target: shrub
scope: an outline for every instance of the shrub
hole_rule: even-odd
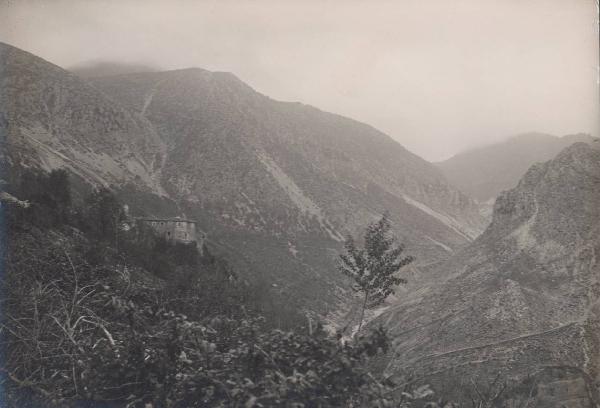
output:
[[[377,331],[352,344],[343,344],[320,329],[311,335],[268,329],[262,316],[239,314],[236,318],[216,313],[195,319],[169,308],[177,293],[170,294],[160,285],[154,285],[135,279],[135,269],[122,264],[114,252],[109,251],[102,265],[90,265],[85,256],[90,244],[81,244],[82,237],[34,230],[18,234],[10,244],[3,285],[5,289],[2,329],[6,370],[14,385],[28,387],[49,400],[62,401],[88,400],[101,401],[116,400],[136,406],[150,399],[156,406],[167,407],[303,406],[316,407],[383,405],[387,388],[374,380],[364,366],[365,359],[388,347],[384,331]]]

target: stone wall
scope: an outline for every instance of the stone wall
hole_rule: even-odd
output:
[[[174,218],[176,219],[138,219],[137,221],[152,228],[160,236],[171,242],[191,243],[196,242],[201,249],[204,241],[204,233],[197,230],[195,221]]]

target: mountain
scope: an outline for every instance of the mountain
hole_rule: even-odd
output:
[[[398,234],[423,265],[441,260],[477,235],[484,222],[473,202],[450,185],[435,167],[409,152],[386,135],[367,125],[302,104],[275,101],[255,91],[231,74],[194,69],[167,72],[116,76],[95,79],[92,83],[110,97],[150,120],[169,147],[163,170],[164,184],[170,195],[185,203],[190,214],[197,219],[211,213],[206,226],[212,236],[229,245],[239,240],[236,251],[242,248],[244,256],[250,258],[265,250],[265,240],[286,243],[294,258],[303,257],[302,262],[313,263],[317,259],[328,259],[327,263],[312,266],[325,276],[335,275],[334,254],[339,251],[341,238],[348,233],[355,233],[386,210],[390,212]],[[326,254],[310,254],[314,250],[325,250]],[[240,233],[253,235],[250,240]]]
[[[594,139],[589,135],[578,134],[559,137],[538,133],[529,133],[513,137],[505,141],[458,154],[442,162],[436,163],[448,180],[464,192],[481,202],[485,202],[496,198],[501,191],[513,188],[531,165],[552,159],[564,148],[578,141],[588,142]]]
[[[162,164],[156,161],[157,153],[165,151],[165,146],[149,122],[142,117],[125,109],[109,100],[97,90],[71,73],[19,49],[0,43],[0,75],[2,79],[0,86],[0,125],[3,147],[0,152],[4,163],[10,168],[38,167],[47,170],[62,167],[68,168],[75,176],[88,183],[107,185],[131,181],[162,194],[157,170]]]
[[[181,215],[199,220],[199,228],[208,233],[211,248],[227,257],[239,273],[260,280],[278,292],[282,302],[323,312],[344,298],[345,283],[334,267],[345,234],[357,232],[387,210],[409,252],[418,257],[414,269],[443,260],[477,236],[485,222],[473,201],[455,189],[434,166],[403,148],[388,136],[367,125],[302,104],[275,101],[253,90],[231,74],[195,69],[111,76],[86,80],[14,47],[2,44],[0,51],[3,102],[0,106],[4,125],[6,160],[12,170],[27,167],[55,168],[66,167],[85,183],[111,185],[135,213],[153,216]]]
[[[492,222],[480,237],[437,268],[440,285],[427,287],[410,294],[382,314],[377,321],[390,328],[394,341],[394,358],[387,367],[388,372],[430,382],[442,390],[442,395],[453,395],[460,400],[468,400],[465,390],[473,390],[471,381],[491,384],[496,374],[519,386],[526,394],[531,392],[540,407],[575,406],[591,406],[590,400],[598,401],[597,385],[600,375],[600,269],[597,256],[600,244],[600,142],[580,143],[565,148],[554,160],[532,166],[514,189],[501,194],[495,202]],[[581,405],[570,405],[565,401],[579,399]]]
[[[451,187],[433,166],[409,152],[389,137],[366,125],[301,104],[278,102],[256,92],[229,73],[212,73],[198,68],[154,74],[129,75],[96,79],[92,83],[108,95],[151,121],[169,148],[164,173],[172,195],[201,203],[221,200],[224,196],[242,200],[241,207],[260,202],[266,209],[275,201],[319,219],[327,219],[338,231],[349,223],[363,220],[382,211],[381,201],[388,199],[424,213],[464,239],[474,237],[481,226],[481,219],[471,219],[475,208],[469,199]],[[254,228],[263,228],[249,210],[242,210],[235,214],[238,223],[250,224]],[[281,199],[271,200],[279,195]]]

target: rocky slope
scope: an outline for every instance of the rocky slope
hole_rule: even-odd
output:
[[[600,247],[600,142],[575,144],[565,149],[554,160],[531,167],[515,188],[500,195],[495,204],[492,223],[480,237],[437,269],[440,284],[409,295],[377,319],[391,329],[395,340],[395,357],[387,367],[389,372],[431,382],[444,391],[466,400],[473,381],[491,383],[496,374],[517,383],[528,378],[531,392],[539,406],[592,406],[590,400],[598,398],[597,384],[600,379],[600,269],[597,255]],[[577,399],[582,405],[571,405]]]
[[[550,160],[563,149],[571,144],[580,141],[588,142],[594,139],[590,135],[578,134],[559,137],[546,134],[531,133],[520,135],[499,143],[458,154],[449,159],[437,164],[444,174],[453,184],[472,197],[483,202],[495,199],[501,191],[515,187],[528,168],[535,163]]]
[[[475,237],[482,225],[482,219],[473,216],[475,208],[470,200],[450,186],[433,166],[409,152],[389,137],[366,125],[301,104],[278,102],[256,92],[231,74],[189,69],[177,71],[106,77],[94,80],[94,84],[108,95],[149,119],[169,148],[165,169],[165,185],[170,185],[170,194],[197,202],[210,204],[226,198],[238,199],[238,207],[281,205],[320,220],[327,219],[338,233],[348,225],[354,227],[368,217],[380,212],[382,197],[373,199],[373,195],[390,195],[389,199],[420,211],[449,229],[447,236],[458,235],[462,239]],[[229,214],[236,223],[260,229],[263,225],[252,212],[245,208],[235,214]]]
[[[74,75],[33,55],[0,42],[0,123],[2,139],[2,162],[12,168],[21,167],[38,167],[47,170],[64,166],[87,183],[108,185],[115,183],[133,182],[140,186],[147,187],[159,194],[163,194],[158,173],[161,165],[159,152],[165,151],[165,147],[149,122],[142,117],[113,103],[97,90]]]
[[[25,166],[49,168],[66,167],[89,183],[114,185],[132,209],[156,216],[180,214],[197,219],[216,250],[228,256],[238,271],[265,281],[265,286],[279,288],[281,298],[324,311],[340,297],[343,282],[334,267],[344,234],[356,232],[387,210],[407,248],[419,261],[415,267],[441,261],[473,239],[485,224],[472,200],[451,186],[436,167],[414,155],[387,136],[369,126],[301,104],[278,102],[258,93],[232,75],[195,69],[114,76],[86,81],[28,53],[6,45],[0,45],[0,61],[3,129],[6,161],[13,169]]]

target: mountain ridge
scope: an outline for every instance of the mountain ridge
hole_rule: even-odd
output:
[[[600,267],[594,253],[599,249],[600,215],[596,207],[600,196],[600,142],[578,142],[566,148],[550,161],[532,166],[516,187],[501,194],[495,204],[492,222],[476,240],[442,264],[434,274],[439,277],[439,284],[410,295],[393,306],[376,320],[390,328],[395,339],[396,355],[405,357],[387,366],[390,373],[412,372],[452,394],[452,387],[464,390],[474,375],[491,382],[497,372],[517,383],[549,366],[564,366],[579,370],[586,374],[558,373],[549,380],[586,381],[591,401],[598,401],[597,391],[592,383],[600,378],[600,369],[596,358],[600,345],[598,334],[600,319]],[[559,406],[557,399],[536,406]]]
[[[200,228],[209,233],[211,244],[223,251],[240,273],[285,288],[288,297],[299,303],[297,307],[325,311],[348,296],[342,292],[346,284],[334,266],[344,235],[355,234],[388,209],[398,235],[418,261],[415,267],[444,259],[476,236],[486,222],[478,213],[477,204],[451,186],[435,167],[407,150],[385,134],[368,125],[305,105],[275,101],[258,93],[231,74],[192,69],[153,73],[122,75],[85,80],[39,58],[7,45],[0,45],[0,68],[3,72],[1,113],[6,117],[4,136],[6,163],[17,178],[19,168],[35,167],[47,170],[65,166],[85,184],[112,186],[135,213],[158,216],[184,215],[198,220]]]
[[[502,191],[514,187],[530,166],[537,162],[549,160],[570,144],[580,141],[588,141],[595,140],[591,135],[580,133],[560,137],[542,133],[524,133],[494,144],[465,151],[441,162],[434,163],[454,185],[472,197],[481,202],[491,201]]]
[[[67,167],[75,174],[90,183],[107,185],[117,181],[142,179],[140,184],[145,184],[161,193],[152,170],[154,164],[148,150],[162,150],[161,144],[150,126],[145,120],[109,102],[91,86],[59,67],[13,47],[0,43],[0,57],[3,81],[2,112],[6,120],[4,141],[7,145],[3,152],[7,161],[21,160],[28,166],[36,164],[47,170],[61,165]],[[79,99],[79,106],[73,106],[69,99]],[[104,162],[102,169],[93,162]]]
[[[247,103],[251,105],[256,102],[255,98],[262,98],[264,102],[270,104],[275,108],[268,114],[273,115],[282,114],[281,109],[285,110],[284,106],[292,105],[300,110],[300,115],[308,115],[315,114],[310,118],[316,121],[320,120],[317,116],[323,115],[331,118],[329,122],[337,120],[355,124],[359,127],[363,128],[365,132],[371,132],[369,137],[377,137],[383,142],[400,150],[415,159],[411,159],[411,165],[415,164],[420,166],[419,171],[426,174],[427,171],[421,171],[429,166],[424,161],[411,153],[399,145],[389,137],[369,126],[338,115],[329,114],[318,109],[310,106],[293,103],[279,102],[257,93],[253,93],[249,97],[252,99]],[[119,94],[119,100],[135,110],[148,113],[147,109],[151,104],[142,103],[143,100],[148,100],[139,95],[123,94],[122,90],[128,88],[127,84],[122,83],[116,84],[106,84],[105,81],[112,82],[117,78],[109,78],[105,80],[99,78],[93,82],[107,94],[115,95],[115,92]],[[152,90],[171,77],[194,72],[194,70],[178,70],[174,71],[168,71],[159,75],[163,78],[153,81],[152,85],[148,84],[144,85]],[[120,79],[125,82],[141,82],[146,78],[152,78],[151,74],[143,74],[141,75],[128,75],[120,76]],[[286,142],[297,145],[299,141],[287,139]],[[203,71],[201,79],[206,80],[206,76],[212,76]],[[244,120],[244,112],[233,112],[240,115],[242,120]],[[230,101],[220,99],[219,103],[223,105]],[[254,92],[251,88],[244,85],[245,90]],[[282,126],[281,133],[290,132]],[[351,142],[351,140],[337,141],[338,145],[344,142]],[[256,135],[245,135],[249,138]],[[434,177],[440,177],[438,172]],[[145,96],[151,93],[146,91]],[[326,126],[332,123],[325,123]],[[236,83],[240,83],[236,78]],[[210,89],[210,84],[206,86]],[[431,168],[427,172],[431,173]],[[142,108],[146,105],[146,109]],[[437,169],[433,172],[437,173]]]

